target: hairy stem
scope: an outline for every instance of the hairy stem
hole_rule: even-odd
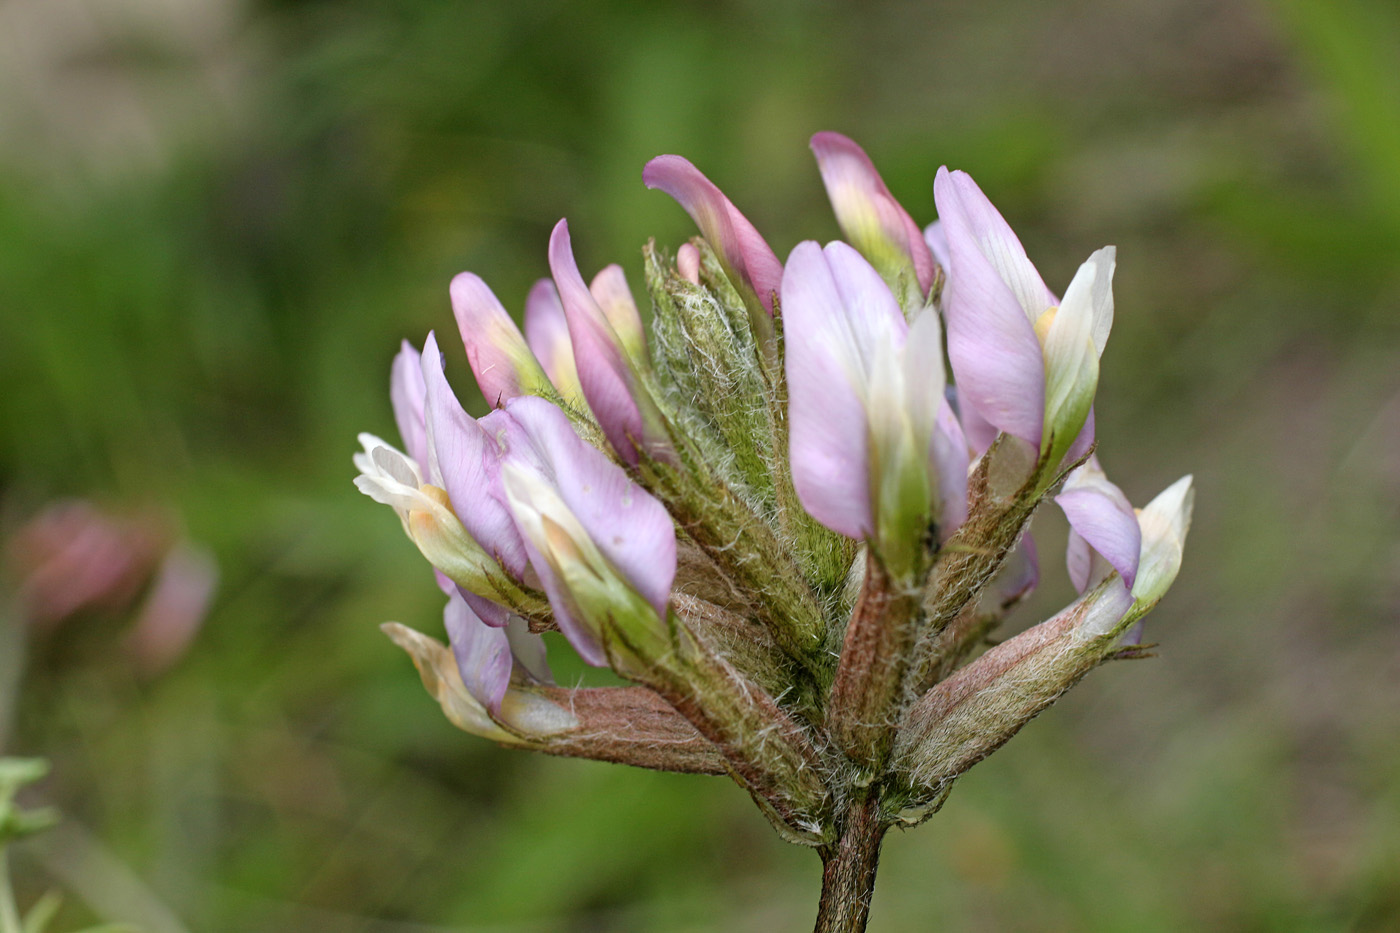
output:
[[[822,891],[814,933],[863,933],[866,928],[875,883],[881,844],[887,827],[881,822],[878,798],[872,795],[855,803],[845,814],[838,842],[820,850],[824,862]]]

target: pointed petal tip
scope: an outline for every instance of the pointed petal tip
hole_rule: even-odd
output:
[[[688,160],[681,156],[672,154],[663,154],[650,159],[644,166],[642,176],[644,185],[649,189],[654,190],[658,189],[667,190],[666,186],[674,183],[678,180],[675,176],[689,173],[700,174],[698,169]]]
[[[486,287],[484,281],[477,275],[469,271],[463,271],[454,275],[449,284],[449,292],[454,297],[470,289],[481,287]]]
[[[561,218],[551,230],[548,246],[548,256],[551,267],[562,252],[572,258],[571,238],[567,218]]]
[[[842,151],[864,155],[864,150],[850,138],[836,131],[820,131],[812,135],[809,141],[810,148],[820,157],[823,151]]]
[[[1156,507],[1171,516],[1180,529],[1180,533],[1183,538],[1191,523],[1195,494],[1194,478],[1192,474],[1187,474],[1168,487],[1149,504],[1149,508]]]

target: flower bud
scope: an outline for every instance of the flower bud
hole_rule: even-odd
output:
[[[552,231],[549,249],[550,267],[562,302],[569,329],[580,383],[589,405],[613,448],[627,463],[636,464],[641,452],[658,459],[668,458],[669,445],[661,415],[641,382],[623,339],[589,288],[585,285],[572,252],[567,222],[562,219]],[[614,281],[604,281],[602,290],[608,298],[615,317],[627,317]]]
[[[453,653],[436,640],[393,622],[384,624],[381,629],[411,656],[428,690],[440,704],[450,721],[465,731],[499,742],[552,754],[628,764],[640,767],[699,774],[728,774],[732,768],[717,748],[654,692],[642,687],[562,688],[543,685],[507,685],[498,710],[492,712],[466,688]]]
[[[557,290],[550,279],[540,279],[531,289],[526,299],[524,322],[526,341],[564,401],[579,410],[586,410],[587,405],[579,379],[567,322]]]
[[[577,728],[578,721],[567,709],[530,690],[506,687],[494,716],[484,703],[470,692],[463,681],[456,657],[445,645],[404,626],[393,622],[381,626],[382,630],[411,657],[428,692],[437,700],[450,721],[463,731],[505,744],[527,746]]]
[[[839,225],[847,240],[877,269],[909,313],[922,306],[933,284],[935,267],[933,255],[918,226],[891,194],[868,156],[856,143],[839,133],[821,132],[811,137],[811,145]]]
[[[997,428],[1039,448],[1043,488],[1055,479],[1058,466],[1074,448],[1082,454],[1092,440],[1091,410],[1098,377],[1098,362],[1112,324],[1113,247],[1102,248],[1081,266],[1061,303],[1046,287],[1014,233],[968,175],[941,168],[935,181],[935,195],[950,263],[943,304],[948,323],[949,355],[959,387],[960,405],[971,408]]]
[[[514,675],[531,682],[552,683],[545,657],[545,648],[541,636],[530,633],[518,617],[501,626],[490,625],[480,617],[462,593],[452,592],[444,612],[444,620],[450,644],[466,689],[494,715],[500,715],[502,701]]]
[[[472,371],[487,404],[499,408],[507,400],[526,394],[548,394],[552,384],[513,320],[487,285],[476,275],[465,271],[451,281],[450,293],[453,310]]]
[[[1078,592],[1084,592],[1113,571],[1117,571],[1127,586],[1133,587],[1142,543],[1138,520],[1126,497],[1105,475],[1096,457],[1092,457],[1070,474],[1055,500],[1069,519],[1071,530],[1067,559],[1071,579]]]
[[[731,289],[713,290],[701,279],[702,262],[717,272],[717,260],[702,239],[703,251],[692,243],[683,244],[695,254],[695,281],[685,278],[678,267],[675,273],[665,268],[652,245],[644,249],[645,274],[654,309],[653,336],[658,378],[668,411],[711,468],[739,487],[747,487],[762,502],[773,500],[771,439],[774,431],[768,406],[755,402],[765,397],[764,375],[746,313]]]
[[[1127,591],[1115,576],[1087,594],[1058,615],[998,645],[924,694],[910,709],[895,741],[895,769],[913,790],[911,809],[938,797],[962,773],[994,751],[1114,651],[1115,641],[1102,636],[1113,629],[1132,603]]]
[[[589,291],[617,337],[618,343],[630,363],[637,369],[647,368],[647,353],[645,335],[641,319],[623,270],[618,264],[611,264],[600,270],[589,284]]]
[[[715,185],[686,159],[671,154],[653,158],[644,168],[643,181],[648,188],[661,190],[672,196],[690,215],[720,259],[726,273],[749,307],[751,324],[760,345],[772,336],[771,317],[783,274],[781,263],[758,231]]]
[[[678,275],[695,285],[700,285],[700,271],[701,257],[699,249],[692,243],[687,242],[681,245],[677,252],[676,264]]]

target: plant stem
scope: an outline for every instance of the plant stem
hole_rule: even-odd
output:
[[[866,928],[875,882],[882,839],[887,827],[881,823],[878,798],[873,794],[851,805],[845,816],[840,837],[835,845],[820,850],[824,862],[822,894],[814,933],[863,933]]]
[[[9,877],[7,853],[4,845],[0,843],[0,933],[22,933],[22,926]]]
[[[26,630],[19,612],[0,596],[0,753],[4,752],[10,729],[14,721],[15,709],[24,672]]]

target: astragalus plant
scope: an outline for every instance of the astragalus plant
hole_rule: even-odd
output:
[[[644,248],[649,330],[618,265],[584,280],[562,220],[547,244],[550,273],[527,296],[522,331],[480,277],[463,272],[449,290],[468,360],[491,411],[478,419],[466,413],[445,378],[439,341],[430,333],[421,353],[406,343],[392,365],[391,396],[404,450],[365,434],[356,484],[395,510],[445,591],[448,645],[397,624],[385,625],[454,724],[503,745],[666,770],[730,775],[786,839],[816,849],[825,863],[818,931],[864,929],[883,834],[936,812],[957,779],[1102,662],[1139,656],[1138,624],[1177,576],[1192,505],[1189,476],[1137,511],[1098,465],[1093,412],[1100,360],[1113,318],[1114,248],[1095,251],[1058,297],[1040,278],[1009,226],[967,174],[939,169],[933,187],[940,220],[922,231],[889,192],[863,150],[838,133],[818,133],[811,145],[846,242],[800,242],[784,264],[722,192],[684,158],[663,155],[645,166],[643,182],[676,198],[703,233],[669,255],[653,243]],[[1066,562],[1080,597],[1052,617],[989,649],[989,637],[1039,575],[1027,524],[1046,499],[1054,499],[1072,526]],[[635,687],[554,686],[541,632],[557,629],[588,664],[609,667]]]

